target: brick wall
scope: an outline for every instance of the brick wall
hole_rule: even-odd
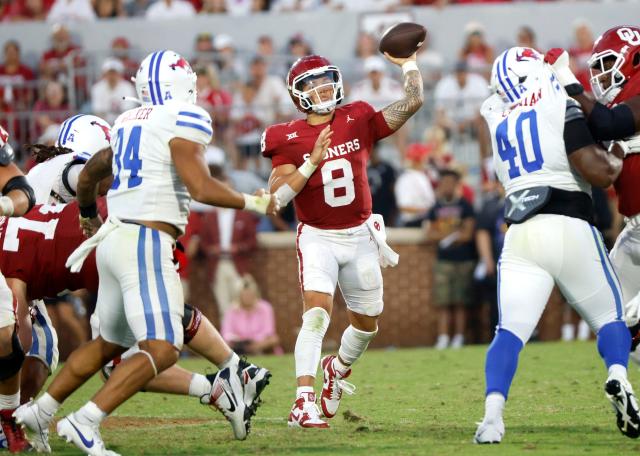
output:
[[[436,339],[435,327],[436,321],[431,293],[432,283],[432,266],[435,259],[435,250],[422,243],[422,232],[417,229],[389,229],[390,245],[401,255],[398,267],[383,269],[385,310],[380,322],[378,337],[372,342],[372,347],[406,347],[432,345]],[[301,321],[302,308],[295,248],[295,233],[260,233],[259,238],[259,248],[254,257],[253,272],[262,290],[263,296],[274,306],[279,334],[285,351],[292,351]],[[192,268],[191,285],[191,302],[200,307],[215,324],[219,323],[217,310],[209,286],[203,262],[195,261]],[[560,299],[552,299],[541,321],[539,339],[551,340],[559,338],[562,313]],[[342,332],[348,323],[345,307],[339,292],[337,292],[332,321],[324,343],[325,349],[332,349],[338,346]],[[488,321],[488,307],[475,308],[469,323],[468,339],[483,342],[489,342],[492,334]]]

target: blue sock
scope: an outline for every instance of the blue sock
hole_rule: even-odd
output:
[[[614,321],[603,326],[597,334],[597,345],[600,356],[603,358],[607,368],[614,364],[619,364],[627,367],[630,348],[631,346],[631,335],[625,323],[621,321]]]
[[[485,367],[486,389],[486,395],[496,392],[501,393],[506,400],[514,376],[517,368],[519,354],[524,344],[519,338],[509,331],[504,329],[499,329],[490,346],[487,353]]]

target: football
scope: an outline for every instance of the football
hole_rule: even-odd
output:
[[[408,22],[404,22],[395,25],[386,30],[380,39],[379,50],[382,54],[386,52],[393,57],[406,58],[410,56],[414,53],[421,47],[425,40],[427,31],[425,27],[419,24]]]

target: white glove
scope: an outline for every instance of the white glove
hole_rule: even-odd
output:
[[[564,87],[574,84],[580,84],[576,77],[572,72],[569,65],[570,62],[569,55],[566,50],[557,48],[549,50],[545,56],[545,61],[551,65],[561,85]]]

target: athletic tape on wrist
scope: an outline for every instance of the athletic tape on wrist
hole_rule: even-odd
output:
[[[0,215],[8,216],[12,216],[14,212],[14,205],[13,201],[10,197],[6,196],[2,196],[1,198],[0,196],[0,210],[2,214]]]
[[[402,67],[403,74],[405,74],[410,71],[419,71],[416,61],[411,60],[406,62],[402,64],[401,69]]]
[[[268,206],[271,200],[271,194],[266,193],[261,196],[257,196],[253,195],[243,194],[245,202],[244,210],[252,211],[261,214],[266,214]]]
[[[310,177],[317,168],[317,165],[312,164],[308,158],[298,169],[299,172],[307,179],[311,178]]]
[[[287,205],[290,201],[294,199],[297,194],[287,183],[278,188],[275,193],[283,207]]]

